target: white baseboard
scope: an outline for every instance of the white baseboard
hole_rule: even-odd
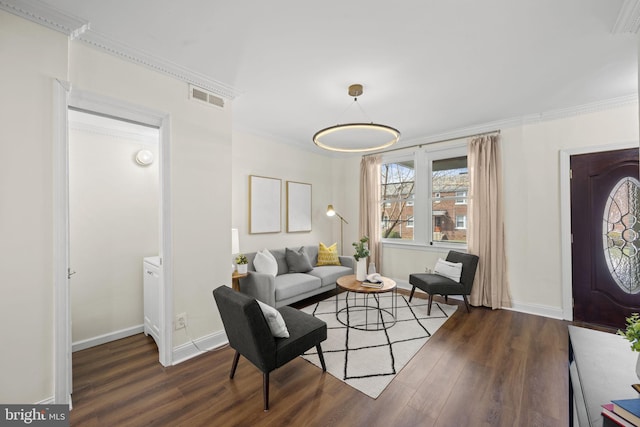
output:
[[[194,340],[176,347],[173,350],[173,365],[176,365],[197,356],[202,354],[207,351],[215,350],[228,344],[228,339],[225,332],[223,330]]]
[[[562,308],[541,305],[537,304],[523,303],[512,301],[512,307],[504,307],[504,309],[524,313],[562,320],[564,320],[564,314]]]
[[[72,343],[72,352],[82,350],[117,340],[144,332],[144,325],[139,325],[117,331],[111,332],[106,334]]]
[[[512,307],[503,307],[503,309],[551,318],[564,320],[564,314],[562,308],[526,303],[520,303],[512,300]],[[401,279],[392,279],[395,280],[398,288],[402,289],[411,290],[412,286],[407,280]],[[462,296],[455,296],[453,295],[449,298],[457,300],[462,300]]]

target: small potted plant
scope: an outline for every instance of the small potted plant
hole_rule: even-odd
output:
[[[630,350],[640,353],[640,319],[640,315],[637,313],[633,313],[630,317],[626,318],[626,329],[623,331],[618,329],[617,333],[622,336],[626,339],[631,343]],[[639,355],[638,360],[636,364],[636,374],[640,380],[640,354]]]
[[[243,254],[241,253],[236,256],[235,260],[237,268],[237,272],[240,274],[247,274],[248,266],[248,261],[247,257]]]
[[[351,244],[355,249],[354,258],[356,261],[356,279],[359,281],[364,281],[366,278],[366,259],[370,254],[367,243],[368,243],[369,239],[367,236],[363,236],[359,241]]]

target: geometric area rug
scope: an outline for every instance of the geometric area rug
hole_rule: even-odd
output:
[[[336,295],[301,310],[327,322],[327,340],[321,343],[327,370],[330,374],[372,398],[376,399],[400,371],[445,321],[457,310],[458,306],[433,302],[431,316],[427,316],[427,303],[426,299],[416,298],[410,303],[405,295],[398,293],[396,323],[387,329],[377,331],[356,329],[364,325],[365,311],[356,307],[347,313],[341,310],[347,306],[364,305],[364,295],[344,292],[337,295],[339,318],[342,323],[336,318]],[[376,306],[380,297],[380,307],[391,311],[392,291],[381,294],[371,294],[366,305]],[[392,317],[384,312],[382,317],[378,317],[372,309],[366,313],[369,324],[374,317],[385,326],[393,323]],[[314,347],[301,357],[317,366],[321,366]],[[343,323],[356,327],[346,327]]]

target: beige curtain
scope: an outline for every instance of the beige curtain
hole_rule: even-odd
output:
[[[470,185],[468,251],[479,256],[478,268],[470,297],[470,304],[477,306],[486,306],[495,309],[512,306],[507,274],[504,229],[500,137],[499,135],[485,135],[470,139],[468,156]]]
[[[369,262],[374,262],[378,273],[382,271],[381,253],[380,212],[380,166],[381,158],[378,154],[370,156],[364,156],[361,161],[360,174],[360,206],[359,229],[359,238],[365,236],[369,236],[369,247],[370,253]]]

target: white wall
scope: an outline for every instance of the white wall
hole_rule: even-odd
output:
[[[304,150],[245,132],[234,131],[233,138],[232,206],[233,226],[239,229],[240,250],[245,253],[252,252],[266,248],[276,249],[301,245],[317,244],[321,241],[328,245],[340,240],[338,217],[326,217],[327,204],[333,204],[339,213],[341,206],[334,196],[333,184],[341,172],[333,166],[332,158]],[[280,179],[282,200],[281,207],[281,233],[249,234],[248,220],[249,204],[249,175],[255,175]],[[286,233],[286,181],[292,181],[312,184],[312,232]],[[350,227],[358,227],[355,217]],[[227,259],[233,258],[229,254]],[[357,192],[353,197],[357,198]]]
[[[0,326],[3,348],[0,354],[0,402],[7,403],[37,402],[53,395],[53,289],[52,144],[52,111],[54,78],[67,79],[67,37],[30,22],[0,11],[0,94],[0,201]]]
[[[4,345],[0,357],[0,403],[38,402],[52,398],[54,377],[53,344],[53,183],[52,171],[53,119],[53,82],[55,78],[69,81],[76,88],[169,114],[171,125],[171,173],[174,313],[188,313],[190,338],[197,338],[223,330],[210,292],[217,285],[228,282],[231,220],[231,110],[231,102],[224,111],[188,100],[187,84],[95,50],[77,41],[69,42],[66,36],[0,10],[0,57],[6,59],[0,68],[0,118],[0,241],[0,286],[3,296],[0,300],[0,318]],[[174,332],[174,346],[188,342],[185,330]]]
[[[155,141],[147,142],[147,136],[118,132],[113,120],[101,118],[99,123],[87,124],[87,119],[80,118],[76,126],[71,120],[69,137],[70,235],[71,266],[76,273],[70,282],[72,322],[72,339],[74,343],[143,325],[143,283],[142,260],[144,256],[157,256],[159,252],[159,192],[158,131],[155,129]],[[152,151],[155,160],[151,165],[143,166],[136,163],[135,154],[142,149]]]

